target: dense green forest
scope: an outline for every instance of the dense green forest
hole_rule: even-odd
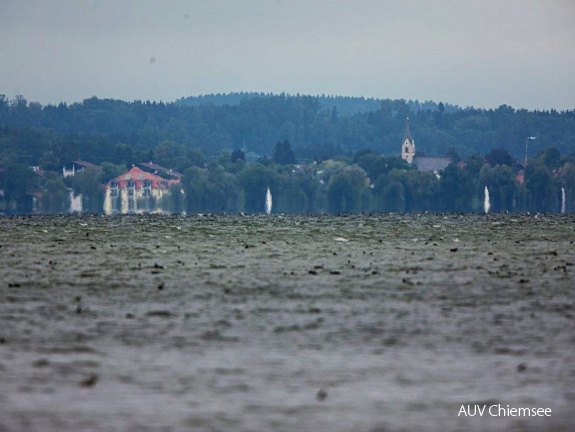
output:
[[[504,148],[516,159],[524,158],[526,136],[536,136],[537,140],[530,144],[534,155],[540,149],[555,147],[563,154],[569,154],[575,146],[575,110],[562,112],[515,110],[505,105],[494,110],[445,108],[443,103],[429,105],[428,109],[415,109],[415,102],[410,104],[403,100],[381,100],[376,110],[345,115],[337,110],[338,98],[333,98],[333,107],[326,106],[328,97],[272,95],[245,97],[237,103],[237,95],[230,95],[230,104],[219,105],[209,102],[203,105],[187,106],[182,103],[130,102],[92,98],[73,104],[43,105],[28,102],[21,96],[11,100],[0,95],[0,154],[17,154],[20,162],[36,166],[44,154],[51,151],[56,157],[62,156],[61,162],[80,157],[90,162],[99,163],[106,159],[119,164],[125,152],[120,146],[126,145],[138,156],[146,154],[161,142],[172,141],[186,148],[199,148],[208,159],[226,148],[231,150],[243,148],[262,156],[270,156],[277,141],[289,140],[299,161],[315,147],[333,148],[350,155],[360,149],[369,148],[388,156],[397,156],[405,128],[405,118],[410,115],[412,129],[418,151],[430,156],[442,156],[453,146],[464,157],[477,153],[484,154],[493,148]],[[339,98],[352,104],[354,98]]]
[[[378,110],[384,101],[383,99],[344,96],[333,96],[320,95],[314,96],[318,101],[321,108],[329,110],[335,108],[339,114],[348,115]],[[188,106],[198,106],[211,104],[216,106],[231,105],[238,105],[244,100],[259,98],[273,98],[277,95],[271,93],[239,92],[241,93],[217,94],[213,94],[187,97],[178,99],[175,103]],[[406,102],[410,110],[415,113],[421,110],[428,110],[435,111],[439,110],[439,104],[431,101],[420,102],[411,100]],[[462,109],[455,105],[444,104],[443,109],[447,112],[451,113]],[[281,97],[293,97],[293,96],[282,94]],[[298,93],[295,98],[301,97]]]
[[[173,103],[87,99],[80,103],[42,106],[19,96],[11,100],[0,96],[0,211],[7,213],[30,212],[30,194],[42,195],[40,212],[65,212],[69,205],[68,190],[84,194],[85,211],[102,212],[103,184],[135,163],[151,161],[183,173],[181,188],[186,194],[176,193],[163,205],[175,212],[262,212],[266,187],[271,188],[274,198],[274,212],[361,212],[482,211],[484,186],[491,191],[492,211],[560,212],[563,187],[567,200],[566,211],[572,211],[575,188],[575,111],[526,111],[504,106],[491,110],[457,107],[440,103],[320,96],[299,96],[240,93],[180,99]],[[433,173],[421,173],[398,157],[408,115],[418,154],[430,156],[448,156],[455,162],[437,176]],[[72,178],[62,179],[60,175],[63,164],[79,159],[101,165],[101,170],[89,170]],[[529,163],[524,171],[515,161],[523,161],[527,136],[537,137],[529,142]],[[31,166],[41,167],[42,177],[32,171]]]

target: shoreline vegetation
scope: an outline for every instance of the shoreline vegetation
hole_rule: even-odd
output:
[[[135,102],[90,98],[80,103],[43,106],[19,96],[11,100],[0,94],[0,214],[70,213],[72,200],[81,195],[83,213],[103,213],[108,182],[129,170],[135,163],[153,163],[180,174],[181,183],[171,186],[171,192],[147,207],[170,213],[264,213],[267,187],[274,196],[274,213],[406,213],[433,212],[483,213],[485,186],[489,190],[492,212],[574,213],[575,209],[575,111],[520,111],[504,105],[494,110],[464,108],[442,103],[338,97],[243,93],[183,98],[173,103]],[[423,172],[399,158],[406,117],[410,117],[411,129],[417,143],[416,156],[446,156],[453,162],[440,172]],[[95,165],[63,179],[62,166],[80,160]]]

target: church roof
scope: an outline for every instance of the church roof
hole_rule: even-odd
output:
[[[451,162],[451,158],[441,157],[415,157],[413,160],[413,164],[415,164],[420,172],[438,172],[446,168]]]
[[[404,139],[408,139],[411,142],[413,142],[413,140],[410,129],[410,124],[409,117],[407,117],[406,125],[406,129],[404,137]]]

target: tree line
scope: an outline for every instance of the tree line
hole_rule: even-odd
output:
[[[566,212],[575,212],[575,153],[563,157],[555,147],[540,151],[523,170],[505,149],[494,149],[485,155],[475,154],[463,159],[454,148],[450,152],[453,162],[440,173],[421,172],[397,156],[384,156],[371,149],[362,149],[351,155],[341,154],[325,160],[298,164],[290,142],[286,140],[276,142],[271,157],[262,157],[256,161],[248,163],[242,150],[222,150],[216,158],[205,161],[199,148],[185,156],[181,183],[172,186],[172,193],[163,199],[161,206],[172,213],[260,213],[264,211],[265,196],[268,186],[273,194],[273,213],[444,212],[483,212],[484,188],[489,188],[492,212],[560,212],[564,191]],[[27,166],[19,163],[8,163],[0,172],[0,187],[5,195],[0,198],[0,211],[10,214],[31,212],[30,198],[36,190],[41,192],[39,213],[67,213],[70,205],[70,190],[83,196],[85,213],[102,213],[105,189],[104,184],[129,169],[127,165],[104,162],[97,168],[89,168],[63,180],[59,172],[47,170],[40,176]],[[152,151],[160,156],[172,143],[161,143]]]
[[[439,211],[473,212],[482,210],[483,190],[487,185],[491,193],[493,211],[525,211],[554,212],[560,210],[563,188],[566,194],[568,211],[572,211],[575,111],[526,111],[504,106],[491,110],[458,107],[442,103],[321,96],[281,95],[242,93],[182,99],[173,103],[111,100],[92,98],[73,104],[42,105],[18,96],[11,100],[0,94],[0,211],[7,213],[29,212],[34,198],[42,197],[40,212],[66,212],[69,189],[84,194],[85,211],[101,213],[103,184],[128,169],[132,164],[151,161],[183,173],[182,187],[185,194],[172,194],[178,201],[165,203],[172,211],[203,212],[262,212],[265,190],[270,187],[274,196],[274,211],[286,213],[304,212]],[[419,155],[447,155],[455,162],[438,176],[421,172],[401,161],[398,156],[408,115]],[[60,173],[64,164],[79,158],[102,167],[62,180]],[[529,163],[521,178],[515,160],[523,160],[527,136],[536,136],[529,143]]]
[[[314,96],[318,101],[321,108],[330,110],[334,107],[339,114],[349,115],[378,110],[384,99],[344,96],[322,95]],[[219,93],[179,98],[175,103],[188,106],[199,106],[212,104],[216,106],[229,105],[237,105],[245,100],[259,98],[273,98],[278,95],[271,93],[243,92],[223,94]],[[427,110],[436,111],[440,109],[440,105],[432,101],[426,101],[422,102],[409,100],[406,103],[411,111],[415,113],[421,110]],[[461,109],[458,105],[442,104],[442,109],[448,112],[454,112]],[[293,97],[300,98],[300,94],[292,95],[281,93],[280,97]]]
[[[484,155],[495,147],[505,149],[515,158],[523,160],[525,153],[525,137],[536,136],[529,144],[529,158],[547,147],[554,147],[564,154],[569,154],[575,147],[575,111],[537,111],[517,110],[504,105],[496,109],[461,108],[442,103],[319,96],[260,95],[247,93],[189,98],[171,103],[140,101],[127,102],[93,97],[79,103],[50,105],[28,102],[22,95],[10,100],[0,94],[0,164],[7,156],[27,165],[61,165],[77,158],[98,164],[107,161],[117,164],[139,162],[146,159],[160,142],[174,142],[183,148],[183,153],[192,148],[200,149],[206,159],[215,158],[222,149],[243,149],[258,156],[271,156],[275,142],[287,139],[292,145],[296,157],[301,163],[327,159],[340,154],[351,156],[360,149],[370,148],[386,156],[397,156],[405,128],[405,119],[409,116],[417,150],[431,156],[442,156],[452,146],[465,158],[477,153]]]

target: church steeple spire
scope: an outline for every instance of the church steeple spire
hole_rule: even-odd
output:
[[[401,157],[408,162],[407,163],[411,164],[415,155],[415,143],[413,138],[411,134],[410,126],[409,117],[407,117],[405,134],[402,146]]]
[[[410,122],[409,115],[406,119],[406,129],[404,139],[408,139],[409,141],[413,141],[410,128]]]

